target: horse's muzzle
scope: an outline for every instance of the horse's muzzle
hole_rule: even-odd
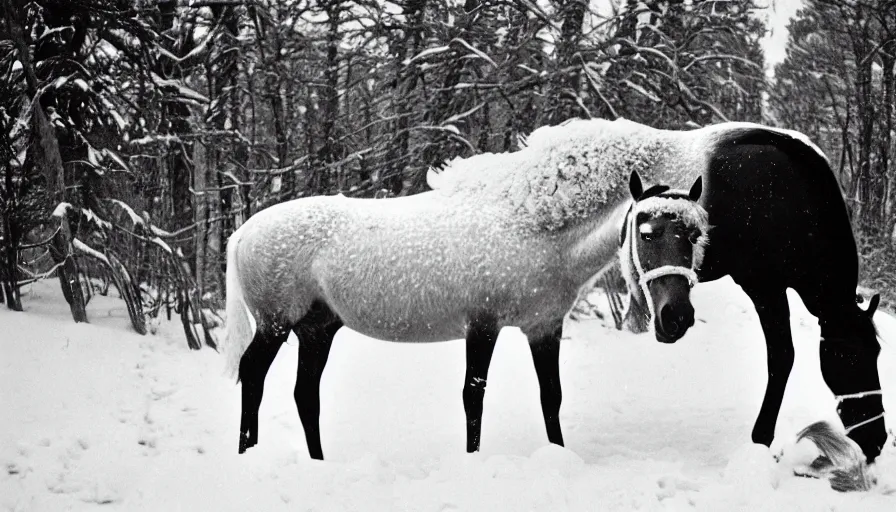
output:
[[[675,305],[666,303],[660,307],[656,320],[656,337],[659,342],[666,343],[673,343],[685,335],[689,328],[694,325],[694,309],[690,303],[681,304]]]

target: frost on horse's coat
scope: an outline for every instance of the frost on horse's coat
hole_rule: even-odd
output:
[[[315,197],[273,206],[249,219],[253,229],[242,229],[236,239],[241,278],[247,305],[257,322],[278,320],[288,324],[301,318],[312,302],[325,297],[328,305],[348,327],[376,338],[397,341],[439,341],[463,338],[470,304],[486,304],[503,315],[500,323],[517,326],[531,334],[546,315],[562,317],[574,301],[580,285],[612,257],[617,248],[614,242],[625,209],[606,214],[619,220],[593,237],[593,243],[581,250],[572,269],[556,241],[566,239],[561,232],[545,238],[505,209],[463,197],[430,193],[390,200],[370,200],[335,197]],[[236,371],[242,351],[228,342],[229,369]],[[403,289],[383,301],[383,290]],[[266,318],[268,312],[276,312],[279,318]]]
[[[429,185],[447,195],[463,195],[497,197],[513,206],[521,217],[539,229],[558,230],[570,222],[587,217],[618,200],[626,191],[627,179],[632,170],[655,183],[660,172],[666,173],[672,166],[683,172],[706,165],[703,151],[682,159],[674,142],[679,133],[654,130],[634,123],[573,120],[561,126],[539,128],[532,133],[523,149],[515,153],[500,155],[480,155],[465,159],[456,159],[440,172],[430,172]]]

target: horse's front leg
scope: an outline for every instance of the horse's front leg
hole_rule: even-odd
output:
[[[478,318],[469,322],[466,335],[466,373],[463,391],[463,399],[467,428],[467,452],[471,453],[479,450],[480,445],[483,404],[489,366],[500,329],[492,318]]]
[[[742,285],[756,307],[766,342],[768,379],[766,391],[752,434],[753,442],[770,446],[774,438],[775,428],[787,383],[794,361],[794,350],[789,319],[790,314],[785,289],[763,289]]]
[[[562,320],[545,335],[530,337],[529,344],[535,368],[539,383],[541,404],[547,433],[549,441],[560,446],[564,445],[559,416],[562,398],[562,392],[559,371],[559,363],[560,343],[562,335]]]

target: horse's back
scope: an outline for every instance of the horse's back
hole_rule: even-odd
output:
[[[439,341],[463,337],[466,322],[476,308],[490,309],[511,325],[518,325],[528,311],[548,307],[559,310],[570,307],[575,287],[565,286],[557,272],[561,263],[546,239],[529,235],[506,209],[433,192],[400,198],[375,200],[338,197],[316,197],[281,203],[256,214],[242,227],[238,247],[243,285],[248,306],[255,316],[290,324],[299,321],[315,300],[325,303],[348,327],[373,337],[397,341]]]
[[[823,154],[805,138],[786,132],[755,126],[735,126],[731,130],[714,132],[704,172],[705,191],[701,200],[709,213],[713,229],[703,271],[706,280],[729,274],[741,282],[757,278],[775,279],[787,286],[811,291],[816,296],[827,291],[851,297],[856,285],[858,264],[855,241],[840,186]]]

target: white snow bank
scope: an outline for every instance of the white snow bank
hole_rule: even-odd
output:
[[[784,402],[772,451],[751,444],[748,437],[765,388],[765,356],[760,327],[746,297],[728,279],[694,288],[698,323],[684,339],[669,347],[651,339],[607,329],[596,321],[571,324],[560,356],[565,399],[561,415],[567,449],[547,444],[531,357],[518,330],[506,330],[499,339],[488,381],[481,453],[466,455],[461,390],[464,371],[463,342],[417,345],[381,343],[343,329],[336,338],[322,385],[322,442],[327,462],[310,461],[292,398],[296,363],[295,339],[284,346],[269,375],[260,421],[260,444],[238,457],[239,387],[221,376],[222,358],[211,350],[188,351],[177,324],[162,323],[158,337],[131,334],[123,302],[96,296],[88,307],[92,324],[73,325],[54,282],[42,282],[26,290],[26,313],[0,312],[0,510],[87,510],[101,503],[108,510],[357,510],[510,511],[677,510],[894,510],[896,482],[896,450],[888,445],[877,467],[882,484],[872,493],[838,494],[826,482],[794,477],[791,468],[772,459],[784,445],[791,449],[794,434],[816,419],[837,421],[832,396],[822,382],[817,360],[818,325],[791,293],[797,359]],[[878,313],[877,320],[885,340],[880,366],[888,410],[896,410],[896,319]]]

